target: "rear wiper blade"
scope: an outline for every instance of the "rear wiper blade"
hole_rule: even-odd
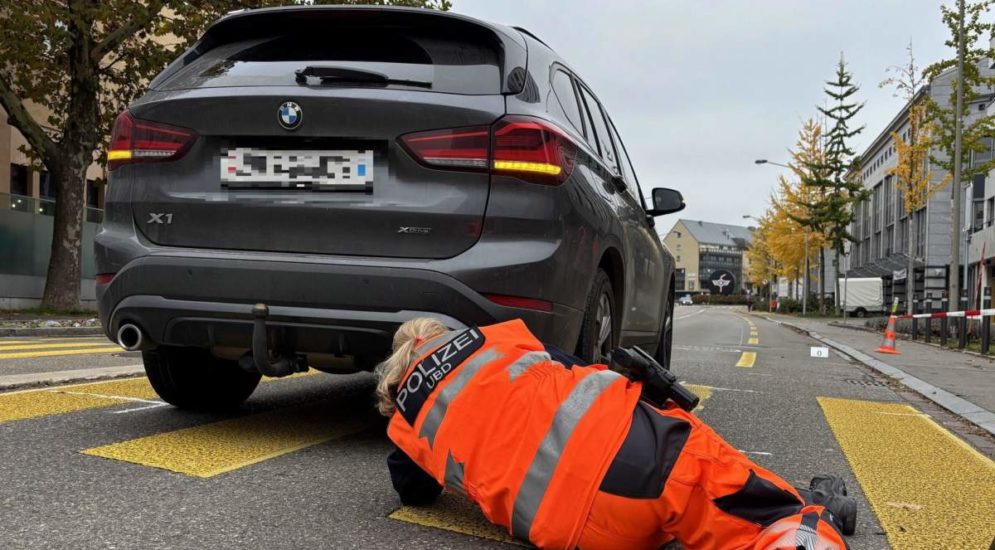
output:
[[[338,67],[307,66],[294,72],[297,84],[307,85],[309,77],[315,77],[323,84],[343,84],[354,83],[367,84],[375,86],[400,85],[430,89],[432,86],[431,82],[403,79],[393,79],[384,74],[370,71]]]

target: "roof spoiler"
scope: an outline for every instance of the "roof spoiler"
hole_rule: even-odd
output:
[[[305,21],[311,23],[317,20],[327,21],[329,25],[368,26],[399,26],[430,28],[439,26],[460,27],[477,36],[483,35],[493,40],[502,64],[502,94],[516,94],[522,91],[525,81],[521,76],[527,68],[527,46],[522,36],[514,30],[461,15],[429,9],[370,6],[291,6],[231,12],[214,23],[194,45],[172,63],[149,84],[153,90],[176,72],[208,51],[226,43],[275,35],[284,29],[291,29]]]

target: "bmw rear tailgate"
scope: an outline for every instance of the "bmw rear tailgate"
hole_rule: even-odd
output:
[[[420,163],[399,143],[403,135],[435,129],[489,125],[504,114],[508,79],[509,48],[517,47],[504,33],[474,21],[426,11],[296,8],[251,12],[221,21],[190,51],[152,83],[153,90],[129,108],[133,133],[155,134],[148,140],[190,133],[179,157],[163,162],[124,162],[111,171],[111,184],[131,186],[134,222],[152,242],[168,246],[326,254],[427,258],[452,257],[472,246],[479,236],[489,190],[487,172],[439,170]]]

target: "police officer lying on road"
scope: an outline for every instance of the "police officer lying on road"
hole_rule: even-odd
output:
[[[842,480],[831,476],[814,478],[810,489],[797,489],[745,457],[696,417],[668,401],[661,409],[645,401],[644,386],[602,365],[580,366],[575,358],[541,344],[520,320],[451,332],[435,320],[424,318],[405,322],[394,336],[392,356],[379,367],[379,410],[390,419],[388,435],[398,448],[388,459],[393,484],[405,505],[430,504],[445,487],[474,501],[490,521],[505,527],[514,536],[546,549],[655,549],[675,538],[687,549],[778,549],[835,550],[847,548],[840,531],[852,534],[856,513],[856,501],[846,495]]]

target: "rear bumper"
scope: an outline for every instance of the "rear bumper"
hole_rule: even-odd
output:
[[[128,263],[109,284],[96,287],[100,315],[106,334],[113,339],[121,323],[135,322],[155,344],[213,348],[250,349],[252,328],[251,308],[256,302],[266,303],[270,309],[269,324],[278,344],[295,352],[355,355],[382,355],[389,350],[396,326],[411,318],[433,316],[452,328],[486,324],[521,317],[542,340],[562,347],[571,348],[583,312],[556,304],[550,313],[498,306],[453,277],[436,271],[389,266],[364,266],[284,261],[149,255]]]

